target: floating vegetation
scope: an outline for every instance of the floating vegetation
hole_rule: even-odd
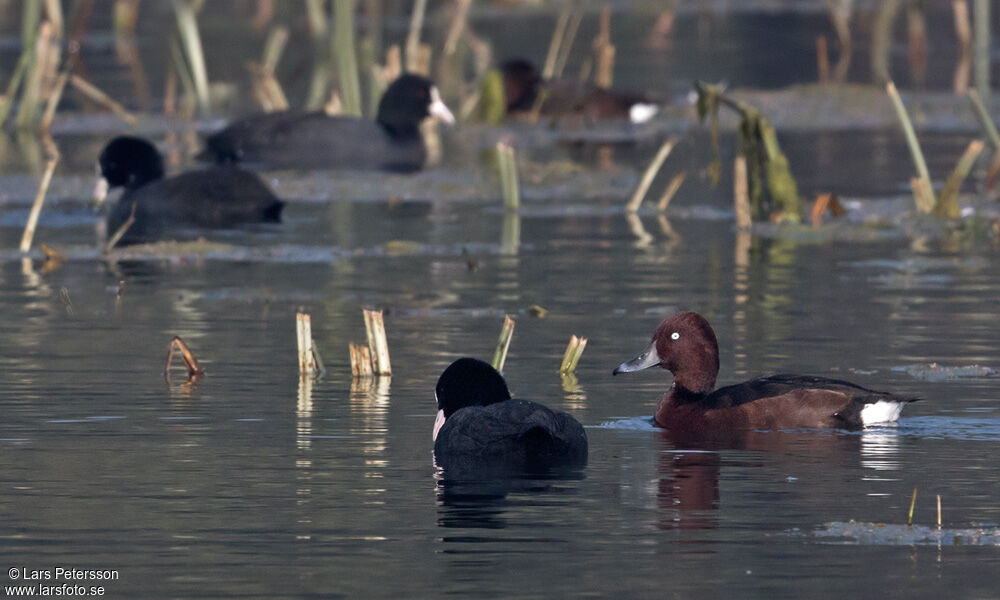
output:
[[[937,382],[965,378],[995,377],[999,371],[990,367],[977,365],[950,367],[941,365],[937,363],[928,364],[917,364],[891,367],[892,371],[906,373],[912,377],[926,381]]]
[[[903,546],[935,545],[952,546],[1000,546],[1000,527],[944,528],[927,526],[862,522],[852,520],[847,522],[830,522],[813,532],[813,536],[829,543],[868,545]]]

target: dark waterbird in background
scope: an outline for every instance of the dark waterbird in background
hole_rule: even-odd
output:
[[[347,168],[412,172],[423,168],[427,158],[427,147],[420,130],[420,123],[429,116],[447,124],[453,124],[455,119],[431,81],[417,75],[407,74],[399,77],[388,88],[380,100],[376,119],[372,121],[347,116],[330,116],[323,112],[281,111],[252,115],[236,121],[206,139],[206,150],[200,157],[222,163],[241,162],[265,168],[307,169],[312,168]]]
[[[125,191],[107,215],[107,234],[113,237],[126,223],[131,222],[115,244],[120,245],[150,242],[167,238],[181,228],[229,228],[243,224],[279,221],[283,204],[255,174],[230,166],[217,166],[164,178],[163,158],[151,142],[140,138],[123,136],[112,139],[102,151],[99,160],[101,177],[95,196],[101,201],[109,188],[123,187]]]
[[[582,467],[587,463],[588,443],[583,426],[570,415],[527,400],[512,399],[502,375],[489,364],[473,358],[461,358],[452,363],[440,376],[435,389],[438,411],[433,432],[435,461],[446,470],[473,474],[505,472],[528,472],[565,467]]]
[[[714,390],[719,368],[718,340],[707,320],[693,312],[682,312],[665,319],[659,326],[645,351],[614,369],[613,374],[627,373],[658,366],[673,372],[674,382],[668,392],[661,397],[655,416],[655,423],[663,428],[686,433],[707,433],[752,429],[789,429],[802,427],[859,429],[865,426],[896,421],[903,405],[916,399],[870,390],[842,380],[798,375],[777,375],[759,378]]]
[[[565,80],[545,81],[535,66],[529,61],[522,59],[512,59],[503,63],[500,68],[503,80],[507,106],[507,114],[512,117],[522,117],[532,112],[540,95],[544,94],[540,108],[540,114],[559,118],[580,117],[591,120],[610,119],[627,119],[634,123],[642,123],[651,119],[658,111],[659,107],[642,94],[600,88],[595,86],[586,86]]]

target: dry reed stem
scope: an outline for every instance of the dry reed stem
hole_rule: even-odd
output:
[[[1000,150],[1000,135],[979,94],[975,89],[970,89],[967,93],[982,127],[987,134],[995,150]]]
[[[569,20],[571,11],[570,7],[566,4],[560,12],[552,35],[546,57],[541,74],[543,79],[547,80],[552,78],[555,70],[556,63]]]
[[[911,503],[909,509],[907,523],[908,526],[912,526],[915,504],[917,496],[917,488],[915,487],[912,494]]]
[[[686,171],[683,171],[674,175],[668,185],[658,202],[657,208],[661,212],[665,212],[673,198],[683,183],[686,177]]]
[[[405,44],[405,50],[406,68],[408,72],[418,72],[420,36],[426,10],[427,0],[414,0],[407,38]]]
[[[642,176],[638,184],[625,208],[626,212],[637,212],[643,201],[648,190],[665,160],[669,155],[676,143],[676,139],[670,138],[661,146],[653,160],[647,167]]]
[[[820,84],[828,84],[830,80],[830,64],[829,60],[827,39],[823,34],[816,37],[817,66],[818,80]]]
[[[571,17],[560,47],[553,73],[553,78],[557,79],[562,77],[577,33],[583,18],[582,11],[574,11],[571,15]]]
[[[184,341],[178,336],[174,336],[168,346],[168,352],[165,363],[163,374],[166,379],[169,379],[169,374],[172,363],[174,352],[178,351],[181,355],[187,374],[187,378],[190,380],[203,376],[204,372],[197,360]]]
[[[496,147],[498,166],[504,209],[508,211],[517,211],[520,207],[520,194],[515,152],[513,148],[504,142],[498,142]]]
[[[371,352],[374,374],[379,375],[391,375],[391,366],[383,318],[383,311],[365,308],[363,312],[368,344]]]
[[[298,312],[296,314],[296,330],[299,371],[302,376],[309,375],[313,375],[319,372],[319,368],[314,348],[314,344],[311,332],[311,318],[309,314]]]
[[[51,65],[50,54],[54,53],[58,54],[58,49],[53,47],[52,41],[53,35],[53,25],[46,20],[40,26],[37,34],[34,39],[34,45],[32,57],[29,62],[27,76],[23,84],[16,122],[18,128],[28,128],[33,124],[43,93],[43,85],[47,68]]]
[[[940,530],[942,526],[942,518],[941,501],[941,497],[939,493],[936,497],[937,515],[937,528]]]
[[[747,231],[751,229],[752,225],[751,209],[750,205],[748,177],[746,159],[742,156],[737,156],[734,162],[734,205],[737,229],[743,231]]]
[[[932,186],[928,169],[924,157],[908,114],[894,83],[890,80],[886,85],[886,90],[891,100],[901,124],[913,162],[921,182],[919,186],[920,191],[914,194],[918,211],[926,214],[931,212],[934,207]],[[928,204],[926,190],[931,190],[929,203]]]
[[[453,55],[457,47],[457,43],[467,26],[469,9],[470,9],[472,0],[457,0],[455,4],[453,17],[447,34],[444,46],[443,53],[446,57]]]
[[[373,368],[370,350],[368,346],[356,344],[353,342],[349,342],[349,351],[352,374],[356,378],[373,376]]]
[[[605,5],[600,18],[600,32],[594,42],[594,60],[595,68],[594,85],[600,88],[611,88],[613,81],[613,75],[615,52],[615,46],[611,43],[610,30],[610,6]]]
[[[172,0],[178,28],[192,78],[195,92],[199,107],[206,112],[210,107],[208,80],[201,40],[197,24],[196,8],[190,0]]]
[[[344,114],[361,117],[362,113],[362,106],[358,63],[356,53],[354,33],[354,0],[333,0],[334,20],[334,34],[331,39],[331,53],[337,65],[337,74],[339,81],[339,90]]]
[[[959,44],[959,57],[956,63],[955,72],[953,79],[953,90],[957,93],[962,93],[968,90],[969,81],[971,73],[972,59],[972,36],[968,4],[966,0],[953,0],[952,4],[956,36]]]
[[[78,75],[72,74],[70,77],[70,83],[76,89],[93,101],[108,108],[131,127],[137,126],[138,122],[137,118],[129,112],[120,104],[112,99],[99,89]]]
[[[128,230],[135,223],[135,215],[137,203],[133,202],[129,216],[107,241],[103,250],[105,254],[109,253]]]
[[[20,245],[20,252],[27,253],[30,249],[44,200],[55,169],[59,161],[58,154],[48,160],[25,227]]]
[[[560,374],[570,374],[574,373],[578,365],[580,359],[589,339],[572,335],[565,351],[563,359],[560,368]]]
[[[515,321],[509,315],[505,315],[504,321],[492,362],[492,366],[498,371],[502,372],[505,363],[515,326]]]
[[[41,132],[49,132],[59,103],[66,85],[69,80],[70,74],[68,70],[64,70],[59,76],[56,82],[53,90],[48,100],[40,125]]]

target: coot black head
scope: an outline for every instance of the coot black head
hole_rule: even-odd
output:
[[[135,189],[151,181],[164,178],[164,170],[162,157],[153,145],[148,141],[140,138],[128,136],[120,136],[111,140],[103,150],[99,158],[101,174],[110,188],[122,186],[128,189]]]
[[[508,112],[521,111],[529,111],[533,109],[539,93],[543,80],[536,67],[529,61],[522,59],[512,59],[503,63],[500,68],[504,81],[504,87]]]
[[[419,75],[405,74],[395,80],[386,91],[380,101],[376,121],[394,136],[417,135],[420,123],[430,115],[447,124],[455,123],[454,116],[443,102],[436,86],[429,80]]]
[[[486,406],[494,403],[506,401],[511,397],[503,376],[488,363],[472,358],[460,358],[447,367],[438,380],[435,390],[438,408],[446,419],[458,410],[470,406]]]

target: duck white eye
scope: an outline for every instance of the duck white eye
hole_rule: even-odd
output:
[[[671,335],[671,339],[674,340],[678,340],[680,336],[681,335],[677,332],[673,332]]]

